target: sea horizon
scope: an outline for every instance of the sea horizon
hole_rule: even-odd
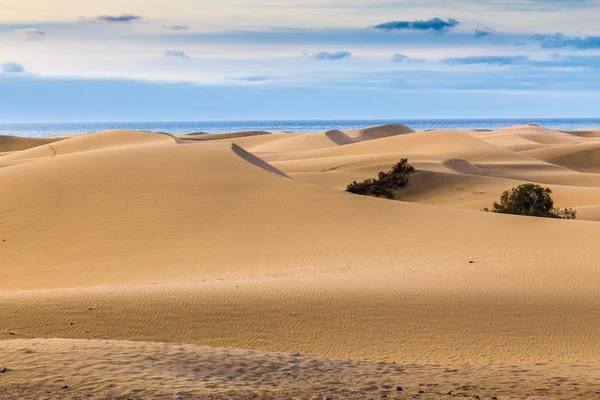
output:
[[[218,121],[140,121],[118,122],[32,122],[0,123],[0,135],[32,137],[58,136],[111,130],[140,130],[178,134],[197,132],[204,132],[210,134],[256,130],[267,131],[312,132],[324,131],[334,129],[354,129],[378,125],[399,123],[404,124],[417,131],[441,129],[497,129],[514,125],[533,124],[552,129],[567,130],[580,130],[600,127],[600,118],[483,118],[479,119],[457,118],[455,119],[309,119],[287,120],[240,120]]]

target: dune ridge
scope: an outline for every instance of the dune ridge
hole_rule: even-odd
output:
[[[386,137],[401,135],[410,133],[414,133],[415,131],[407,126],[402,124],[388,124],[372,127],[366,128],[359,131],[358,139],[361,141],[365,140],[369,140],[380,139]]]
[[[10,153],[10,152],[26,150],[28,149],[46,144],[53,143],[64,139],[56,138],[28,138],[12,136],[2,135],[0,137],[0,153]]]
[[[206,141],[221,140],[236,139],[240,138],[257,136],[266,135],[270,135],[272,132],[260,131],[244,131],[242,132],[233,132],[213,134],[208,134],[204,132],[195,132],[179,135],[177,135],[178,138],[184,140]]]

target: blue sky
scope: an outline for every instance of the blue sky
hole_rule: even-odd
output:
[[[0,122],[50,121],[217,120],[343,118],[399,118],[598,117],[600,106],[600,0],[368,0],[86,0],[0,0]]]

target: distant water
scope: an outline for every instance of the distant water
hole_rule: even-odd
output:
[[[119,129],[130,130],[142,130],[175,134],[194,132],[216,133],[253,130],[306,132],[323,131],[334,129],[351,129],[391,123],[400,123],[405,124],[415,130],[444,129],[493,129],[522,124],[537,124],[548,128],[564,130],[580,130],[588,128],[600,127],[600,118],[577,119],[454,119],[438,120],[434,119],[412,120],[408,119],[402,120],[308,120],[286,121],[231,121],[191,122],[125,122],[103,123],[0,123],[0,135],[12,135],[34,137],[52,136]]]

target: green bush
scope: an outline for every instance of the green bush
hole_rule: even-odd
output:
[[[484,209],[484,211],[489,211],[497,213],[549,218],[576,219],[576,211],[572,209],[558,209],[554,207],[554,202],[551,196],[552,192],[550,188],[540,186],[540,185],[528,183],[529,184],[522,184],[517,187],[503,193],[499,203],[495,202],[492,210]]]
[[[409,181],[409,174],[414,172],[414,168],[409,164],[407,159],[402,159],[388,172],[379,172],[377,179],[368,179],[360,183],[355,181],[348,185],[346,191],[353,193],[367,196],[384,197],[391,199],[394,199],[393,191],[407,185]]]

